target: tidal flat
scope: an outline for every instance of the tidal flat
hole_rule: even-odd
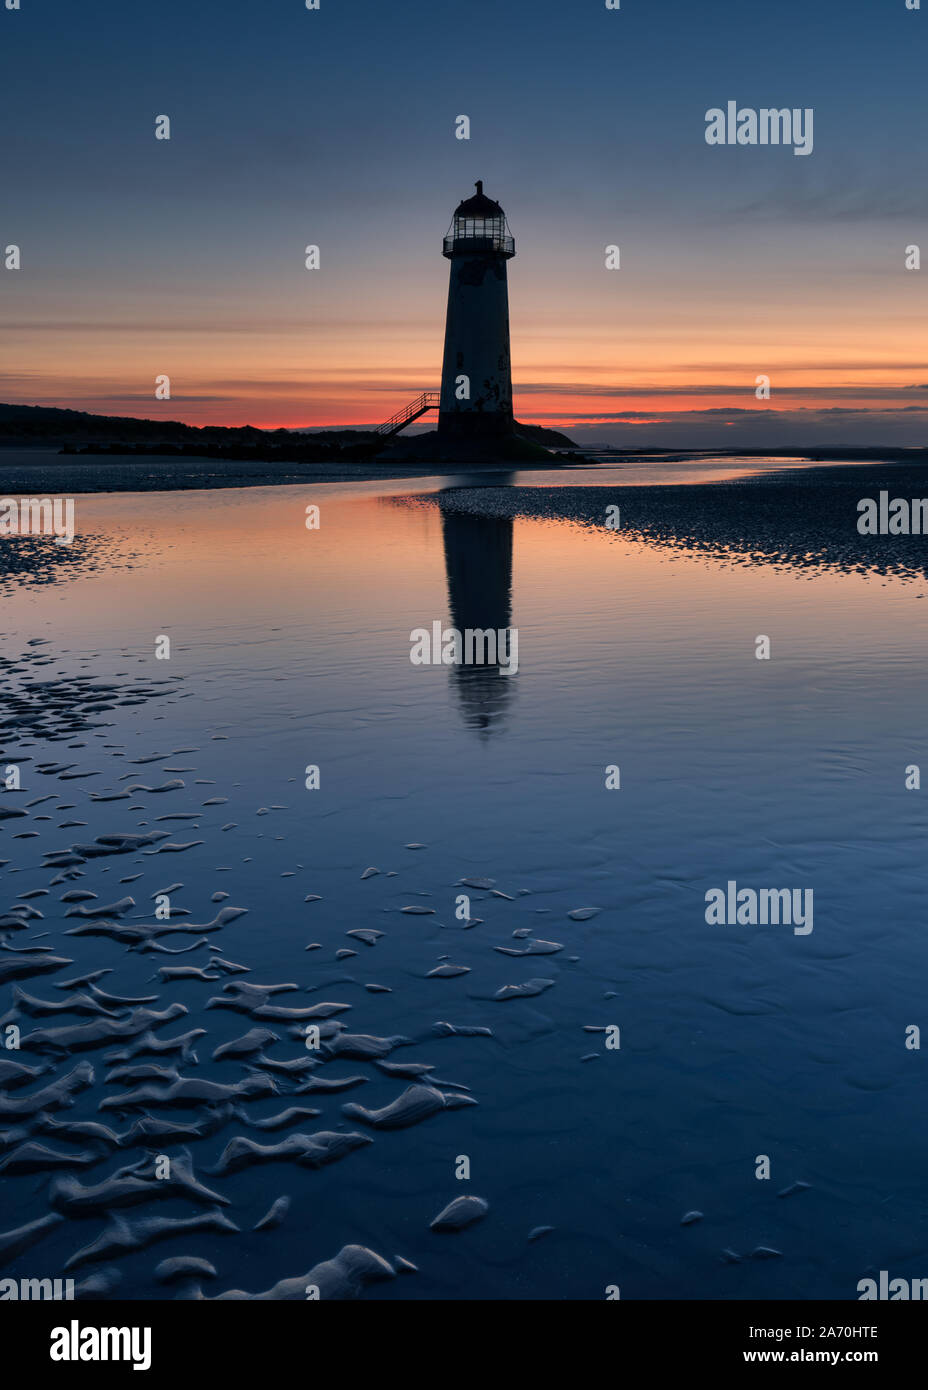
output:
[[[923,1016],[926,809],[906,770],[924,763],[926,537],[858,535],[858,497],[921,494],[920,471],[894,465],[740,470],[727,459],[708,483],[704,460],[671,474],[593,468],[553,479],[531,474],[340,483],[80,496],[72,546],[33,536],[0,541],[0,1028],[0,1278],[74,1278],[76,1297],[304,1299],[310,1283],[325,1297],[383,1300],[600,1299],[616,1284],[623,1299],[856,1299],[858,1281],[881,1269],[921,1278],[926,1232],[920,1158],[928,1141],[921,1053],[906,1043]],[[815,892],[814,932],[705,922],[705,893],[725,882]],[[409,633],[432,624],[519,630],[519,671],[412,664]],[[320,506],[319,529],[305,527],[307,503]],[[757,634],[769,637],[770,659],[755,659]]]

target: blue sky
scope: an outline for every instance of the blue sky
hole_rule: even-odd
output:
[[[669,418],[647,391],[661,392],[675,425],[718,433],[718,420],[699,420],[698,388],[740,390],[771,362],[775,385],[813,393],[818,431],[831,430],[828,390],[860,388],[861,425],[903,436],[914,420],[865,391],[909,391],[926,381],[924,273],[902,272],[903,246],[928,241],[928,110],[922,94],[928,65],[928,11],[908,12],[903,0],[787,0],[767,5],[721,0],[624,0],[618,12],[593,3],[340,3],[324,0],[316,13],[294,0],[135,3],[23,0],[20,12],[0,11],[4,167],[0,241],[23,246],[23,272],[0,274],[0,310],[18,343],[0,356],[2,398],[146,415],[155,370],[173,371],[175,418],[297,424],[377,420],[437,379],[447,269],[439,245],[453,207],[479,177],[507,210],[519,253],[510,268],[516,413],[581,425],[592,412],[569,387],[606,388],[596,411],[617,439],[648,432],[630,416]],[[744,106],[813,107],[815,147],[809,159],[781,149],[707,147],[704,112],[731,99]],[[601,261],[606,243],[622,245],[622,271],[610,278]],[[321,245],[321,272],[304,271],[302,248]],[[154,140],[154,118],[171,116],[172,141]],[[470,115],[471,140],[454,139],[454,118]],[[769,431],[779,406],[762,421],[750,398],[751,427]]]

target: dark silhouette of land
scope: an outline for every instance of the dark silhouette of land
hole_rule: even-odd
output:
[[[434,432],[414,439],[388,440],[374,429],[294,430],[283,429],[266,430],[251,426],[192,426],[179,421],[100,415],[68,409],[0,404],[0,447],[58,446],[63,454],[202,457],[287,462],[344,462],[429,456]],[[509,458],[549,456],[551,447],[576,448],[564,434],[538,426],[517,424],[515,437],[502,442]]]
[[[322,482],[343,482],[453,474],[460,471],[572,467],[582,466],[589,454],[560,431],[517,422],[515,435],[491,443],[443,442],[435,432],[389,440],[372,429],[264,430],[251,426],[193,426],[177,421],[99,415],[70,409],[0,404],[0,496],[34,492],[72,494],[114,491],[184,490]],[[920,466],[928,465],[928,449],[888,446],[702,450],[610,448],[608,455],[618,461],[667,462],[705,458],[763,457]]]

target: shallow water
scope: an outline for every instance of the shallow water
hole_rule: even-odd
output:
[[[113,1150],[5,1115],[1,1123],[58,1152],[96,1157],[64,1179],[98,1185],[123,1166],[189,1150],[198,1181],[230,1201],[222,1210],[240,1232],[196,1231],[75,1267],[75,1279],[116,1269],[110,1297],[163,1297],[154,1268],[171,1255],[204,1256],[219,1270],[203,1292],[266,1290],[355,1244],[415,1263],[417,1272],[369,1286],[368,1299],[599,1298],[615,1283],[625,1298],[850,1298],[872,1269],[922,1278],[926,1229],[921,1177],[928,1136],[920,1052],[905,1049],[906,1026],[924,1023],[925,810],[904,769],[922,760],[927,639],[921,590],[887,576],[731,563],[561,521],[451,515],[406,498],[422,483],[79,497],[77,542],[68,564],[51,550],[2,586],[2,699],[33,681],[64,681],[27,702],[40,721],[32,738],[13,719],[3,731],[2,764],[21,766],[23,791],[0,792],[0,804],[29,812],[0,822],[4,909],[25,901],[45,914],[3,934],[13,951],[47,946],[74,963],[1,986],[0,1005],[25,1035],[16,1062],[56,1064],[37,1081],[2,1093],[17,1102],[89,1060],[95,1081],[52,1117],[66,1124],[94,1119],[124,1134],[141,1113],[191,1126],[217,1113],[207,1105],[97,1108],[143,1082],[106,1084],[106,1056],[131,1046],[131,1037],[75,1051],[31,1049],[28,1032],[94,1022],[93,1014],[32,1015],[12,991],[59,1004],[75,992],[55,986],[104,968],[98,989],[189,1010],[155,1030],[163,1039],[204,1027],[193,1062],[173,1053],[132,1059],[232,1085],[276,1061],[311,1057],[289,1022],[204,1005],[228,984],[297,984],[271,1005],[349,1004],[329,1033],[412,1039],[384,1054],[389,1064],[428,1063],[443,1095],[472,1097],[405,1128],[376,1128],[342,1106],[387,1107],[410,1082],[363,1057],[326,1054],[313,1076],[367,1078],[348,1092],[296,1094],[294,1077],[273,1069],[279,1094],[244,1100],[215,1134]],[[247,909],[187,955],[152,953],[114,935],[71,935],[62,893],[87,889],[90,909],[134,897],[116,925],[153,925],[153,894],[174,884],[172,925],[210,924],[223,906]],[[410,630],[452,617],[462,625],[518,627],[518,674],[411,665]],[[786,926],[706,926],[705,893],[726,885],[814,889],[814,931],[802,937]],[[319,1168],[284,1159],[216,1175],[218,1157],[237,1134],[264,1145],[317,1130],[361,1133],[373,1141]],[[78,1213],[58,1194],[66,1218],[2,1268],[3,1275],[54,1277],[107,1226],[105,1199]],[[40,1169],[4,1180],[4,1232],[46,1215],[56,1173]],[[108,834],[171,832],[135,851],[46,868],[45,856]],[[115,1212],[131,1225],[155,1215],[186,1219],[209,1209],[155,1182],[145,1202]],[[435,1233],[428,1224],[453,1198],[470,1193],[486,1199],[490,1212],[463,1232]],[[160,966],[205,965],[218,954],[251,970],[209,980],[161,978]],[[258,1027],[280,1035],[262,1054],[212,1060],[212,1050]],[[270,1131],[252,1125],[291,1106],[318,1108],[319,1116]],[[278,1230],[251,1230],[282,1193],[293,1201]],[[528,997],[493,998],[504,985],[552,981]],[[492,1030],[492,1036],[444,1036],[440,1022]],[[560,945],[555,953],[505,955],[534,941]],[[79,675],[117,689],[80,696]],[[455,917],[458,894],[469,893],[472,926]],[[174,950],[199,938],[174,932],[156,939]],[[608,1051],[600,1027],[619,1026],[622,1047]],[[771,637],[772,660],[755,660],[756,635]],[[309,502],[322,505],[320,530],[304,527]],[[771,1179],[755,1179],[756,1156],[770,1155]],[[358,928],[383,932],[372,946],[346,934]],[[610,764],[621,767],[621,790],[604,789]],[[171,659],[154,659],[158,636],[171,637]],[[321,788],[304,788],[307,765],[320,766]],[[495,880],[493,890],[459,886],[470,876]],[[470,1157],[470,1181],[455,1179],[458,1157]],[[5,1139],[0,1165],[25,1138]],[[37,770],[54,763],[91,777]],[[469,972],[429,977],[443,963]]]

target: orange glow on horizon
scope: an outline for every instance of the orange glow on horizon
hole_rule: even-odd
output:
[[[674,418],[707,412],[771,410],[783,415],[840,408],[881,414],[928,402],[915,394],[928,378],[921,318],[900,288],[873,287],[850,308],[845,300],[815,289],[746,307],[733,289],[707,282],[700,292],[630,281],[632,289],[611,299],[592,278],[579,285],[540,283],[513,274],[511,285],[514,410],[519,421],[561,427],[629,424],[654,428]],[[268,293],[234,310],[212,300],[208,314],[167,295],[155,310],[149,302],[96,301],[91,314],[76,290],[63,297],[58,321],[30,316],[26,301],[0,348],[3,401],[67,408],[102,414],[265,429],[359,427],[380,423],[422,391],[439,387],[445,282],[434,275],[410,292],[402,283],[367,306],[368,318],[338,314],[347,287],[325,284],[331,304]],[[172,399],[155,401],[155,378],[163,372],[171,377]],[[755,378],[763,373],[771,378],[771,401],[755,400]]]

